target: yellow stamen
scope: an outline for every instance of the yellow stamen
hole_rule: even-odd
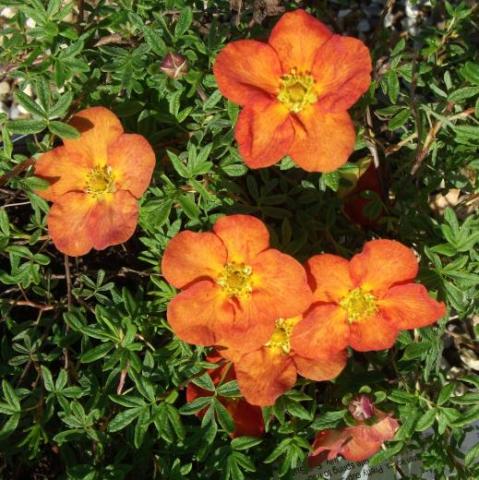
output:
[[[359,287],[351,291],[344,297],[342,299],[339,304],[346,312],[350,323],[362,320],[374,314],[378,309],[375,296]]]
[[[269,342],[265,346],[271,349],[276,353],[280,353],[289,354],[291,349],[290,342],[290,338],[295,325],[301,320],[301,316],[298,316],[285,319],[283,318],[276,320],[276,326],[274,331]]]
[[[113,179],[112,170],[110,166],[98,166],[91,169],[87,174],[85,192],[97,198],[99,198],[108,193],[112,193],[116,191],[115,183]]]
[[[217,279],[217,283],[221,286],[223,290],[228,296],[245,297],[250,295],[252,291],[252,270],[251,266],[240,263],[232,262],[227,264],[222,272]]]
[[[277,97],[279,101],[285,105],[291,112],[298,113],[306,106],[314,103],[317,101],[317,97],[314,91],[315,82],[313,77],[310,72],[299,72],[295,67],[289,73],[282,76],[280,82],[280,90]]]

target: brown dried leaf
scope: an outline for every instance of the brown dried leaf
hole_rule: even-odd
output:
[[[253,7],[253,18],[256,23],[260,24],[266,17],[271,16],[279,15],[285,11],[285,7],[281,5],[281,0],[254,0]]]

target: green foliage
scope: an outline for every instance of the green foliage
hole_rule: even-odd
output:
[[[244,2],[240,15],[230,9],[230,1],[157,0],[81,2],[54,0],[0,0],[0,7],[12,7],[16,13],[10,19],[2,18],[0,73],[14,88],[13,100],[30,115],[13,121],[0,113],[1,136],[0,293],[0,476],[7,478],[31,478],[44,467],[50,478],[94,480],[133,478],[241,480],[245,478],[291,478],[292,471],[303,464],[316,431],[344,425],[348,420],[343,401],[367,386],[381,410],[393,412],[402,425],[395,438],[371,462],[390,461],[407,446],[419,445],[424,466],[438,478],[479,478],[478,444],[465,454],[459,450],[466,430],[479,419],[478,377],[463,361],[453,342],[461,334],[474,343],[479,333],[471,320],[479,306],[479,218],[477,212],[479,161],[479,59],[475,43],[478,6],[434,1],[416,36],[379,25],[364,38],[374,56],[374,80],[368,93],[351,112],[358,132],[356,149],[348,164],[329,175],[309,174],[296,168],[288,157],[275,167],[251,172],[242,163],[232,136],[239,109],[220,95],[210,68],[218,51],[231,39],[265,37],[276,19],[266,17],[260,25],[252,2]],[[217,397],[239,397],[236,381],[215,387],[206,372],[205,349],[186,345],[173,335],[165,317],[166,305],[176,292],[162,278],[158,264],[166,244],[180,229],[208,229],[222,213],[245,212],[262,218],[270,228],[273,244],[302,260],[323,251],[350,256],[372,237],[395,238],[416,249],[421,259],[421,280],[448,304],[449,316],[435,327],[402,333],[393,349],[386,352],[354,353],[345,372],[333,383],[317,383],[303,379],[272,408],[263,409],[268,433],[261,439],[246,437],[230,439],[234,421]],[[58,144],[59,138],[75,138],[79,133],[66,123],[73,112],[90,105],[106,105],[119,115],[126,130],[147,136],[157,154],[157,166],[150,187],[141,202],[140,226],[128,243],[76,259],[64,259],[48,240],[46,226],[47,203],[33,192],[46,184],[33,176],[30,160]],[[361,228],[347,217],[337,190],[346,185],[345,175],[359,159],[375,155],[381,164],[383,197],[367,191],[369,217],[382,216],[372,228]],[[338,32],[358,36],[356,19],[343,32],[336,19],[341,2],[281,2],[289,9],[314,5],[310,11]],[[168,78],[159,67],[167,52],[182,54],[188,61],[188,74],[178,79]],[[461,202],[441,212],[430,203],[456,188],[462,192]],[[185,388],[190,380],[213,395],[185,403]]]

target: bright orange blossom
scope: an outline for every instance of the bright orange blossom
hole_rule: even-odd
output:
[[[304,377],[318,381],[330,380],[338,375],[345,366],[347,358],[346,351],[334,352],[319,350],[315,352],[308,351],[310,356],[304,355],[301,349],[296,350],[291,347],[291,338],[294,334],[295,328],[304,320],[302,314],[291,318],[283,318],[276,320],[275,329],[269,341],[256,350],[243,354],[236,352],[232,349],[220,351],[222,355],[233,361],[240,390],[245,399],[252,405],[266,406],[273,405],[278,397],[290,389],[295,385],[298,373]]]
[[[399,425],[396,419],[391,415],[375,409],[375,416],[366,423],[365,421],[357,420],[356,425],[334,430],[328,430],[320,431],[317,435],[312,446],[313,450],[308,459],[309,466],[317,466],[325,460],[331,460],[340,455],[350,461],[359,462],[369,458],[380,450],[383,443],[393,439]]]
[[[239,116],[235,133],[241,155],[250,168],[259,168],[273,165],[286,155],[290,155],[296,164],[308,171],[330,172],[345,163],[353,150],[355,139],[354,127],[347,111],[369,87],[372,66],[369,52],[366,46],[358,39],[333,34],[326,26],[303,10],[297,10],[283,15],[272,31],[267,43],[251,40],[240,40],[229,43],[218,55],[213,70],[220,90],[226,98],[244,107]]]
[[[49,181],[50,185],[46,190],[37,191],[38,195],[53,203],[48,216],[48,230],[54,244],[61,252],[73,256],[79,256],[87,253],[93,248],[100,250],[112,245],[123,243],[131,237],[136,227],[138,215],[138,200],[148,187],[155,164],[155,155],[150,145],[144,137],[134,134],[125,134],[119,119],[110,111],[103,107],[92,107],[79,112],[69,122],[81,132],[80,138],[73,140],[64,140],[63,145],[43,154],[35,164],[35,175]]]
[[[354,256],[350,261],[335,255],[325,254],[312,257],[306,264],[313,290],[313,305],[306,319],[297,326],[291,341],[293,349],[301,349],[307,356],[319,350],[341,350],[349,346],[358,351],[366,351],[387,349],[393,345],[400,330],[418,328],[433,324],[445,314],[445,305],[431,298],[423,285],[414,283],[418,270],[418,262],[412,250],[396,241],[383,239],[370,241],[365,244],[362,252]]]
[[[287,318],[300,314],[310,305],[311,293],[304,269],[294,258],[269,247],[269,234],[265,225],[257,218],[247,215],[233,215],[220,218],[215,224],[211,233],[180,232],[167,245],[162,261],[162,272],[168,282],[175,287],[182,290],[168,305],[167,318],[175,334],[186,342],[202,345],[218,345],[248,351],[258,348],[269,340],[275,327],[275,319],[282,317]]]

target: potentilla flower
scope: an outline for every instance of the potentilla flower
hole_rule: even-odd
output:
[[[283,15],[272,31],[267,43],[251,40],[242,40],[229,43],[219,54],[213,68],[219,88],[223,95],[232,101],[244,107],[239,117],[235,133],[240,153],[249,167],[258,168],[273,165],[286,155],[290,155],[297,165],[308,171],[330,172],[344,164],[353,150],[355,139],[354,127],[347,111],[369,87],[372,66],[369,51],[363,43],[355,38],[335,35],[322,23],[301,9]]]
[[[297,374],[309,379],[317,381],[329,380],[337,376],[345,366],[347,358],[346,351],[334,352],[319,350],[315,352],[308,351],[309,357],[304,355],[302,350],[292,348],[291,341],[295,328],[308,318],[306,313],[305,319],[302,315],[289,318],[281,318],[276,321],[275,329],[268,342],[256,350],[243,354],[232,349],[219,352],[224,356],[234,362],[239,387],[242,394],[248,402],[254,405],[264,406],[273,405],[278,397],[293,387],[296,382]]]
[[[48,230],[54,244],[61,252],[73,256],[79,256],[87,253],[93,248],[100,250],[112,245],[123,243],[131,237],[136,227],[138,215],[138,200],[148,187],[155,164],[155,154],[147,140],[142,136],[134,134],[125,134],[119,119],[110,111],[103,107],[92,107],[79,112],[72,119],[70,123],[80,132],[80,138],[73,140],[64,140],[63,145],[43,154],[35,164],[35,175],[47,180],[51,183],[47,189],[35,192],[53,204],[48,215]]]
[[[162,71],[169,77],[176,80],[184,76],[188,73],[188,66],[186,58],[181,55],[176,53],[171,52],[166,55],[162,61],[160,66],[160,70]]]
[[[162,272],[168,282],[175,287],[183,290],[168,305],[167,318],[175,334],[188,343],[203,345],[219,345],[246,351],[254,350],[268,341],[275,327],[275,319],[282,317],[286,318],[300,314],[311,304],[311,293],[304,268],[293,258],[269,247],[269,234],[265,225],[257,218],[247,215],[233,215],[220,218],[215,224],[211,233],[180,232],[168,244],[162,260]]]
[[[340,455],[350,461],[359,462],[369,458],[380,450],[383,443],[393,439],[399,425],[397,421],[391,414],[387,414],[375,408],[375,416],[367,422],[358,420],[356,425],[334,430],[328,430],[320,431],[317,435],[312,446],[313,450],[308,459],[309,466],[316,466],[326,460],[331,460]]]
[[[230,414],[234,422],[235,428],[231,435],[232,438],[243,436],[250,436],[259,437],[264,434],[264,422],[261,408],[252,405],[242,398],[234,398],[217,396],[218,400],[220,401]],[[208,371],[214,385],[217,386],[235,379],[236,378],[234,366],[229,362]],[[193,383],[189,383],[186,390],[186,401],[190,403],[197,398],[202,397],[212,396],[214,393],[201,388]],[[212,352],[207,356],[206,360],[211,363],[219,363],[225,359],[216,352]],[[206,408],[195,414],[201,419],[206,412]]]
[[[312,257],[307,263],[307,268],[313,288],[313,304],[307,320],[298,325],[292,338],[292,346],[310,355],[319,349],[325,350],[330,349],[341,350],[349,346],[359,351],[366,351],[387,349],[393,345],[400,330],[418,328],[433,324],[445,314],[445,305],[431,298],[423,285],[414,283],[418,270],[418,263],[413,251],[400,243],[392,240],[374,240],[366,243],[362,252],[354,256],[350,261],[335,255],[325,254]]]
[[[371,398],[367,395],[362,394],[352,400],[347,408],[355,420],[359,420],[362,421],[367,420],[374,416],[375,412],[375,407],[373,403]]]

